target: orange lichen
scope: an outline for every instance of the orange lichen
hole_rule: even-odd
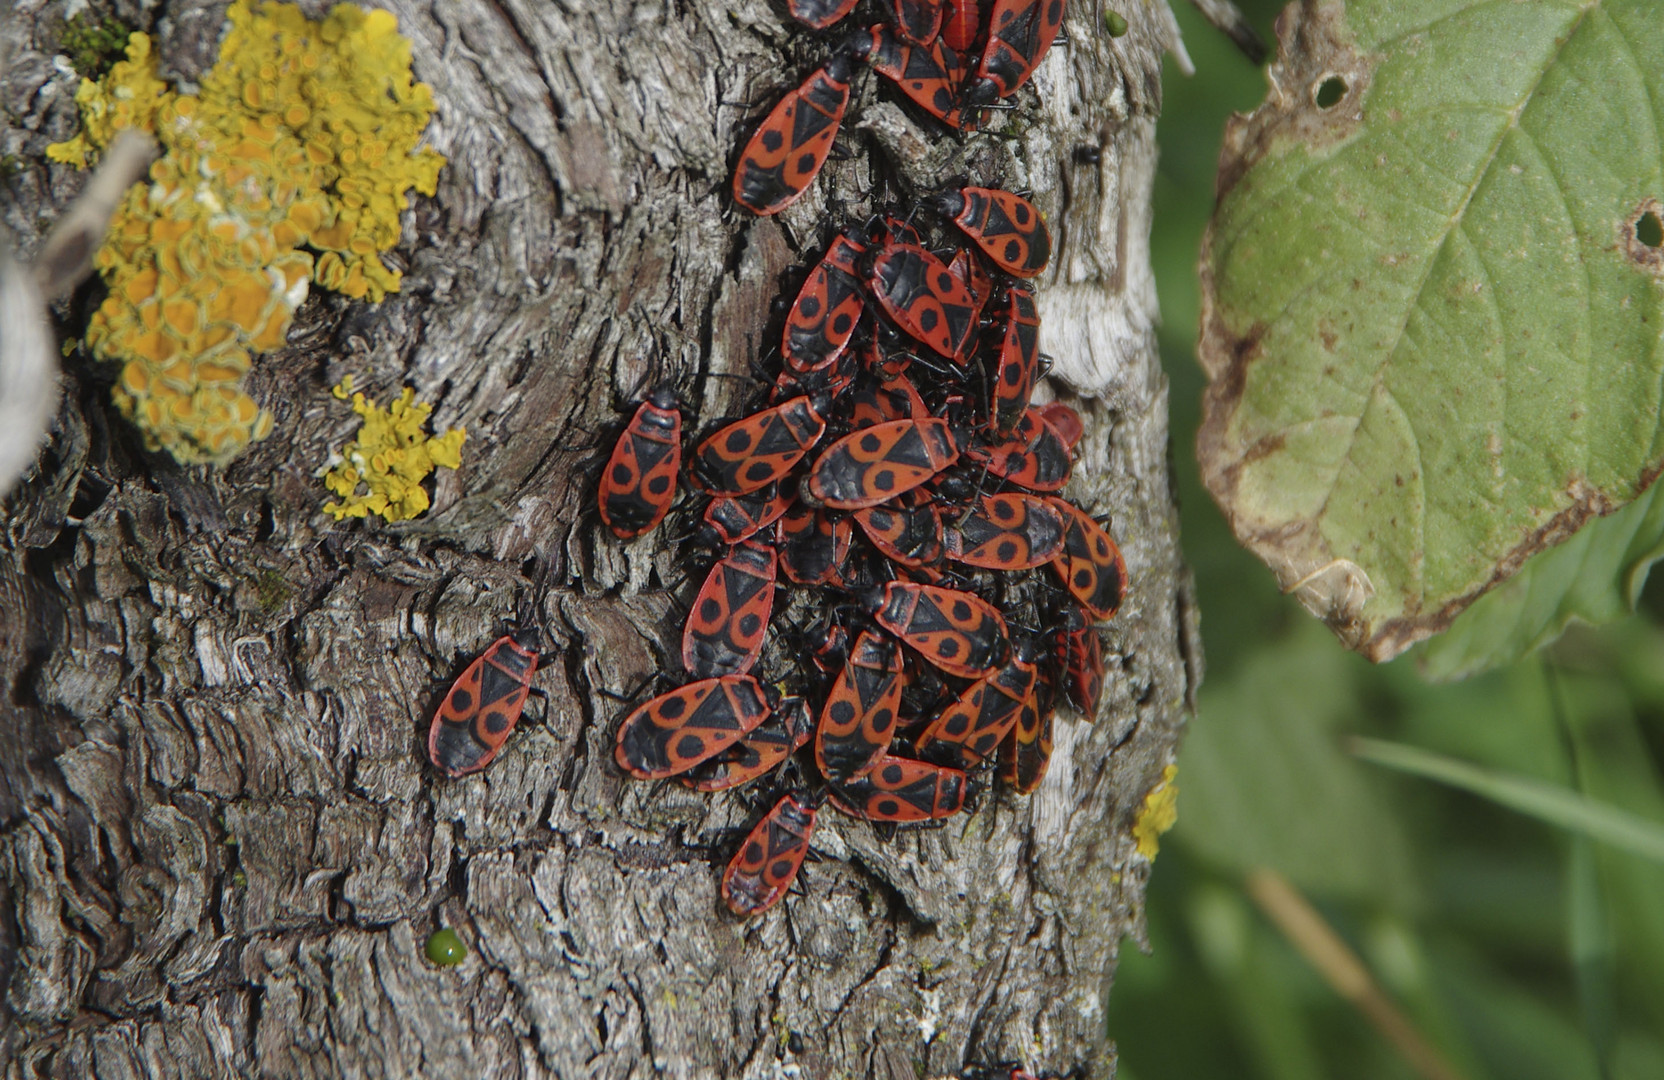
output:
[[[430,438],[425,429],[433,406],[414,402],[414,390],[409,388],[384,411],[361,393],[353,393],[351,375],[332,390],[337,398],[344,400],[351,395],[353,409],[363,419],[356,439],[341,450],[338,462],[324,475],[325,486],[345,501],[326,503],[323,509],[338,519],[379,514],[390,522],[413,518],[427,510],[431,502],[421,483],[435,467],[460,468],[460,449],[465,437],[465,429],[450,429],[442,436]]]
[[[1159,837],[1176,824],[1176,805],[1179,789],[1174,781],[1178,770],[1176,763],[1165,766],[1160,782],[1146,794],[1132,832],[1140,855],[1147,860],[1153,860],[1159,850]]]
[[[126,57],[101,80],[84,80],[77,92],[84,130],[75,138],[48,148],[49,157],[81,166],[125,126],[150,130],[165,149],[145,184],[131,188],[96,259],[110,292],[88,327],[86,340],[100,356],[123,365],[113,397],[155,448],[165,448],[179,461],[223,463],[269,432],[272,420],[240,388],[254,354],[282,347],[293,314],[313,282],[354,297],[378,300],[399,287],[400,276],[376,254],[397,244],[408,189],[432,195],[443,157],[415,147],[434,107],[430,87],[410,81],[410,44],[398,35],[394,15],[342,4],[319,23],[309,22],[293,4],[236,2],[228,10],[230,26],[216,64],[203,78],[197,96],[177,94],[161,80],[147,35],[130,35]]]

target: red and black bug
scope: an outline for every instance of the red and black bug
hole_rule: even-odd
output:
[[[811,398],[801,395],[718,429],[696,446],[692,466],[693,479],[707,492],[718,495],[746,495],[780,479],[817,443],[827,425]]]
[[[929,412],[914,383],[904,374],[882,383],[862,385],[851,392],[847,409],[847,418],[851,427],[857,429],[902,419],[928,419]]]
[[[916,45],[928,45],[938,37],[943,19],[943,9],[942,0],[892,0],[893,22],[898,34]]]
[[[1035,790],[1045,775],[1052,751],[1052,713],[1049,709],[1042,711],[1032,699],[1020,710],[1017,722],[1007,734],[1000,747],[998,775],[1002,781],[1012,786],[1021,794],[1028,794]]]
[[[847,235],[839,235],[833,242],[824,256],[807,278],[789,312],[783,332],[781,352],[785,366],[799,373],[823,370],[835,362],[848,346],[864,310],[864,290],[855,265],[866,248]]]
[[[814,29],[821,30],[826,29],[846,17],[856,4],[858,0],[788,0],[788,10],[794,19]]]
[[[1052,247],[1050,233],[1040,213],[1028,200],[1005,190],[979,187],[966,187],[938,195],[933,201],[934,208],[952,220],[1003,272],[1026,279],[1040,273],[1048,263]]]
[[[966,449],[965,457],[997,476],[1034,491],[1049,492],[1060,490],[1068,480],[1072,464],[1068,448],[1062,437],[1042,417],[1039,411],[1032,406],[1025,410],[1008,440],[993,446],[973,446]]]
[[[949,421],[939,418],[894,420],[857,430],[833,443],[815,460],[806,487],[809,497],[831,508],[858,509],[879,504],[920,485],[953,463],[960,455],[960,441]]]
[[[987,601],[971,593],[935,586],[891,581],[879,596],[868,598],[876,622],[937,667],[950,674],[972,679],[984,677],[1006,661],[1010,651],[1005,622],[999,611]]]
[[[913,742],[921,759],[968,770],[993,757],[1006,735],[1017,722],[1023,706],[1032,702],[1037,673],[1036,665],[1021,659],[1015,660],[975,683],[933,721]]]
[[[622,539],[631,539],[652,530],[663,520],[674,499],[681,458],[681,416],[674,392],[669,387],[659,387],[641,404],[620,435],[601,477],[598,492],[600,516],[610,529]]]
[[[481,770],[491,763],[503,746],[522,713],[539,658],[540,636],[535,627],[525,627],[494,642],[461,673],[445,697],[431,722],[428,741],[430,759],[441,772],[453,778]]]
[[[982,496],[959,521],[945,529],[944,544],[947,557],[964,564],[990,569],[1012,571],[1033,568],[1052,561],[1062,552],[1064,545],[1064,521],[1058,510],[1044,498],[1017,493]]]
[[[945,0],[943,21],[940,33],[941,39],[949,48],[959,53],[970,53],[979,38],[983,22],[982,0]]]
[[[716,497],[711,500],[703,514],[704,527],[700,532],[698,541],[709,546],[719,542],[730,544],[739,543],[772,524],[788,510],[796,499],[796,485],[789,483],[775,483],[749,495]]]
[[[1063,499],[1054,498],[1049,501],[1064,519],[1064,550],[1050,565],[1084,610],[1095,619],[1110,619],[1119,608],[1126,587],[1126,570],[1120,550],[1108,533],[1084,511]]]
[[[1054,401],[1040,407],[1042,417],[1062,438],[1071,453],[1084,435],[1084,425],[1078,413],[1070,405]]]
[[[789,581],[801,585],[821,585],[838,582],[853,541],[853,522],[847,517],[830,515],[824,510],[799,504],[782,517],[776,527],[776,541],[781,570]]]
[[[876,548],[884,555],[895,562],[908,567],[924,567],[939,563],[944,553],[943,526],[940,514],[934,505],[927,503],[914,507],[890,506],[871,507],[856,512],[853,516]]]
[[[750,675],[731,675],[695,681],[652,699],[628,715],[617,732],[615,757],[622,770],[640,779],[659,779],[687,771],[739,741],[767,719],[772,709],[762,686]]]
[[[902,757],[884,756],[863,776],[832,786],[829,800],[834,807],[847,815],[871,821],[903,823],[943,819],[962,810],[966,794],[966,777],[963,771]]]
[[[728,556],[714,564],[690,611],[684,630],[682,655],[685,668],[693,677],[705,678],[749,672],[761,653],[773,603],[778,557],[773,547],[750,540],[734,547]]]
[[[869,39],[860,39],[856,48],[866,52],[866,59],[873,69],[890,80],[912,101],[950,127],[963,128],[969,124],[959,102],[959,92],[970,73],[968,63],[963,55],[949,48],[939,39],[927,45],[911,44],[900,34],[887,26],[874,26]]]
[[[726,868],[720,890],[731,911],[743,917],[755,916],[768,910],[782,898],[795,878],[807,854],[816,816],[816,809],[793,795],[785,795],[752,830]]]
[[[854,380],[860,369],[853,353],[846,350],[837,360],[827,367],[811,372],[797,372],[789,368],[783,368],[777,377],[769,395],[769,404],[775,405],[794,397],[806,396],[816,401],[831,402],[844,392]]]
[[[929,251],[917,245],[897,243],[885,246],[873,258],[867,282],[884,310],[907,334],[939,353],[963,365],[977,326],[979,311],[966,283],[956,276],[950,268]]]
[[[841,51],[781,100],[759,126],[741,154],[732,185],[735,202],[759,215],[775,215],[802,195],[817,176],[835,140],[849,99],[852,59]]]
[[[965,102],[975,105],[985,105],[1000,97],[1010,96],[1028,80],[1055,39],[1063,21],[1065,0],[995,0],[989,19],[989,36],[975,73],[964,93]]]
[[[887,752],[896,729],[901,692],[901,655],[896,643],[883,635],[866,630],[858,636],[843,669],[831,687],[816,730],[814,756],[822,775],[832,782],[846,781],[866,771]]]
[[[1005,309],[1000,312],[997,323],[999,333],[983,352],[984,367],[989,387],[988,429],[995,435],[1003,437],[1013,432],[1029,405],[1039,370],[1038,349],[1040,323],[1032,293],[1026,289],[1014,286],[1009,292]]]
[[[697,765],[680,779],[684,785],[699,791],[711,792],[738,787],[770,772],[810,739],[813,729],[813,720],[807,704],[802,697],[791,697],[782,700],[773,717],[728,749]]]
[[[1089,722],[1095,720],[1104,681],[1105,671],[1102,642],[1090,618],[1078,608],[1071,607],[1067,614],[1065,624],[1057,633],[1057,663],[1062,672],[1065,693],[1071,705]]]

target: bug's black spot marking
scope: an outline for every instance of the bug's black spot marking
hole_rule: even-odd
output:
[[[466,689],[458,687],[451,694],[450,703],[452,710],[461,713],[465,713],[473,707],[474,700],[472,694]]]

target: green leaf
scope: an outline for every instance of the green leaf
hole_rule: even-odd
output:
[[[1438,680],[1463,678],[1516,660],[1557,639],[1573,619],[1599,625],[1633,613],[1651,565],[1664,555],[1664,485],[1655,485],[1642,496],[1614,514],[1588,523],[1566,542],[1532,557],[1517,575],[1485,595],[1458,616],[1447,632],[1425,643],[1418,652],[1423,675]]]
[[[1210,378],[1198,448],[1205,480],[1242,540],[1353,647],[1379,661],[1442,629],[1479,596],[1588,521],[1632,501],[1664,465],[1659,417],[1664,396],[1664,248],[1652,246],[1664,191],[1664,48],[1654,0],[1304,0],[1284,12],[1270,98],[1253,115],[1232,121],[1221,160],[1218,206],[1204,246],[1201,358]]]
[[[1664,825],[1569,790],[1535,780],[1493,771],[1412,747],[1361,737],[1353,742],[1353,752],[1364,760],[1457,787],[1540,820],[1655,862],[1664,863]]]
[[[1339,650],[1315,624],[1305,623],[1280,647],[1264,649],[1226,679],[1203,684],[1196,718],[1179,758],[1179,802],[1174,841],[1215,867],[1237,874],[1262,866],[1277,869],[1317,897],[1358,900],[1403,909],[1414,903],[1415,879],[1405,840],[1380,782],[1341,750],[1339,727],[1363,711],[1355,673],[1365,666]]]

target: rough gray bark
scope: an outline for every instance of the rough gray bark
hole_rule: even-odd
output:
[[[845,128],[850,150],[809,197],[774,221],[736,213],[725,195],[733,155],[752,124],[824,49],[766,0],[580,4],[530,0],[390,2],[440,105],[429,140],[450,159],[437,194],[407,215],[404,291],[375,306],[314,291],[284,350],[257,363],[251,392],[277,414],[276,433],[221,473],[149,457],[107,402],[108,371],[77,361],[40,472],[7,504],[0,556],[0,963],[7,1076],[717,1076],[908,1077],[955,1072],[963,1061],[1020,1058],[1032,1068],[1107,1076],[1114,1065],[1101,1011],[1122,936],[1139,933],[1147,868],[1128,836],[1138,805],[1172,756],[1199,661],[1167,470],[1166,385],[1157,362],[1147,250],[1159,56],[1174,31],[1164,6],[1125,5],[1132,33],[1109,39],[1100,4],[1074,0],[1066,32],[1007,136],[955,140],[914,123],[869,77]],[[1094,393],[1073,496],[1113,519],[1132,577],[1131,596],[1107,633],[1112,673],[1097,724],[1060,717],[1050,775],[1033,798],[992,793],[946,828],[883,838],[827,813],[800,894],[751,923],[730,918],[717,898],[718,868],[752,811],[742,799],[627,781],[611,762],[618,703],[668,656],[685,569],[661,533],[624,548],[596,528],[591,506],[592,448],[644,383],[672,375],[711,421],[749,391],[746,374],[786,272],[816,249],[835,210],[862,215],[875,177],[892,175],[908,193],[960,176],[1034,189],[1061,245],[1041,288],[1044,347],[1078,388]],[[314,472],[354,425],[327,388],[348,372],[380,401],[409,384],[438,405],[435,426],[467,425],[463,470],[441,474],[433,512],[406,527],[334,525]],[[558,643],[538,681],[549,701],[484,775],[449,783],[426,766],[423,739],[436,699],[464,661],[501,633],[537,557],[555,567],[541,619]],[[4,152],[27,166],[0,189],[5,219],[28,253],[82,181],[42,162],[43,145],[74,130],[73,80],[51,66],[65,3],[24,0],[4,24]],[[222,3],[116,0],[118,15],[157,34],[164,54],[186,78],[211,61]],[[471,952],[458,969],[432,968],[421,946],[436,925],[455,926]]]

